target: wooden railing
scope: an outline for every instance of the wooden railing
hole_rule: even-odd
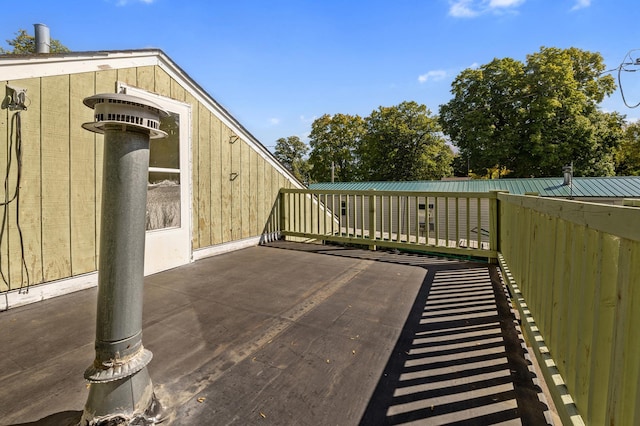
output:
[[[282,189],[280,193],[281,231],[285,236],[363,245],[373,247],[384,247],[496,259],[497,229],[496,193],[435,193],[372,191],[345,191],[290,189]]]
[[[564,424],[623,425],[640,425],[640,235],[640,209],[562,200],[499,194],[500,264],[522,316],[522,325],[541,365]]]
[[[282,190],[280,194],[278,217],[280,233],[288,237],[350,243],[374,248],[379,246],[420,251],[497,259],[520,315],[528,344],[533,348],[564,424],[601,424],[640,425],[640,308],[640,208],[616,206],[509,194],[505,192],[479,193],[429,193],[374,191]]]

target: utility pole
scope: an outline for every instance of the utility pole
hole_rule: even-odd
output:
[[[95,360],[83,375],[90,383],[90,389],[80,425],[105,426],[115,424],[155,424],[161,420],[161,406],[155,397],[151,380],[146,367],[153,354],[142,346],[142,319],[146,207],[150,140],[167,136],[159,127],[160,117],[168,115],[162,108],[147,100],[123,94],[98,94],[84,99],[84,104],[95,110],[95,121],[82,124],[86,130],[104,134],[104,147],[102,205],[95,350]]]

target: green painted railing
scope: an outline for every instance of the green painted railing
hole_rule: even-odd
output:
[[[280,193],[281,231],[284,236],[363,245],[371,247],[384,247],[496,259],[497,230],[496,225],[497,193],[430,193],[374,191],[343,191],[292,189],[282,189]]]
[[[564,424],[623,425],[640,425],[640,209],[562,200],[499,194],[500,264],[523,318],[523,325],[545,374]]]
[[[374,248],[379,246],[430,252],[497,259],[520,314],[525,335],[538,360],[560,416],[564,424],[640,425],[640,265],[640,209],[636,201],[627,200],[626,207],[509,194],[505,192],[479,193],[430,193],[367,191],[290,190],[282,189],[280,195],[278,211],[279,232],[287,237],[357,244]]]

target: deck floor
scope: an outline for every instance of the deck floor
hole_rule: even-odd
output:
[[[167,411],[165,424],[180,425],[238,424],[256,425],[511,424],[540,425],[552,421],[528,359],[498,272],[494,266],[427,256],[275,241],[271,245],[251,248],[206,259],[145,278],[144,345],[155,355],[148,367],[156,393]],[[0,425],[63,425],[76,423],[89,393],[82,374],[93,358],[96,288],[0,313]]]

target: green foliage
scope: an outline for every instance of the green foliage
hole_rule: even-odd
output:
[[[10,50],[6,50],[0,47],[0,54],[32,54],[36,52],[35,41],[35,37],[28,34],[26,30],[22,29],[19,29],[14,39],[10,40],[6,40],[7,44],[13,48]],[[59,40],[51,39],[50,44],[50,53],[59,53],[70,52],[70,49],[63,45]]]
[[[524,103],[523,86],[524,68],[522,64],[512,59],[496,59],[481,68],[464,70],[452,83],[452,91],[454,98],[440,108],[440,121],[445,131],[460,151],[459,155],[467,159],[471,170],[488,172],[492,169],[503,167],[512,168],[517,156],[512,141],[518,137],[517,130]]]
[[[471,171],[469,165],[467,157],[464,157],[459,154],[455,154],[453,159],[451,165],[453,173],[453,176],[458,177],[465,177],[469,176]]]
[[[310,145],[312,149],[309,158],[312,169],[311,174],[313,181],[324,182],[331,181],[332,167],[334,168],[334,180],[344,182],[359,180],[359,165],[358,150],[365,134],[365,121],[358,115],[339,114],[331,115],[326,114],[313,121],[310,137]]]
[[[279,138],[276,142],[274,154],[277,159],[299,180],[308,183],[309,177],[310,166],[304,158],[308,151],[307,145],[296,136],[290,136],[286,138]]]
[[[466,69],[452,83],[453,99],[440,108],[440,120],[444,130],[459,149],[461,156],[469,158],[470,169],[477,170],[509,169],[512,177],[559,176],[564,165],[574,161],[576,175],[609,175],[614,173],[614,153],[620,141],[622,117],[617,114],[604,114],[596,106],[616,89],[612,76],[602,76],[604,65],[601,55],[575,48],[563,49],[542,47],[539,52],[527,56],[527,62],[523,63],[509,58],[497,59],[476,69]]]
[[[380,107],[365,118],[343,114],[324,115],[313,122],[310,137],[311,154],[308,161],[312,166],[311,174],[314,181],[330,181],[332,166],[334,167],[334,177],[336,181],[394,180],[399,181],[414,180],[437,179],[451,174],[452,151],[446,144],[436,118],[432,117],[425,105],[420,105],[415,102],[404,102],[394,107]]]
[[[623,135],[622,141],[616,153],[616,164],[617,162],[616,174],[620,175],[635,176],[640,176],[640,122],[636,121],[637,122],[626,124],[623,129],[624,134]]]
[[[382,181],[403,181],[439,179],[452,173],[451,164],[453,157],[452,150],[446,145],[440,126],[425,105],[406,101],[394,107],[382,107],[373,111],[367,119],[366,135],[360,147],[361,173],[365,180]]]

